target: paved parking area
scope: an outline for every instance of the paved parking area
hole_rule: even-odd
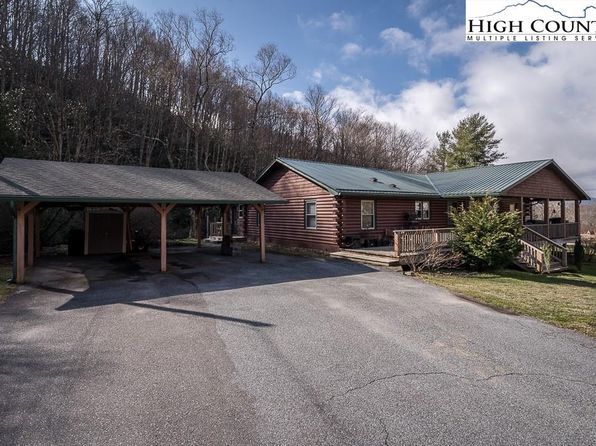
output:
[[[305,445],[482,444],[596,444],[596,342],[590,338],[527,318],[503,314],[456,297],[443,290],[402,275],[342,261],[270,255],[268,264],[259,264],[253,251],[233,258],[182,251],[171,256],[172,272],[159,275],[157,258],[45,258],[32,272],[33,285],[23,287],[0,308],[0,444],[20,445],[81,444]]]

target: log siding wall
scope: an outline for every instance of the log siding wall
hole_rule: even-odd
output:
[[[266,239],[268,243],[333,251],[339,250],[338,239],[337,200],[328,191],[290,170],[278,167],[259,183],[289,201],[285,204],[266,206],[265,219]],[[316,200],[316,229],[305,229],[305,200]],[[258,235],[258,230],[256,224],[256,212],[253,207],[249,207],[248,214],[248,236],[249,240],[255,240]]]
[[[356,236],[362,239],[373,239],[392,238],[392,230],[415,228],[435,228],[446,227],[448,223],[447,212],[447,206],[448,200],[442,199],[414,198],[386,198],[364,197],[342,197],[341,202],[341,217],[340,227],[342,237]],[[373,200],[375,204],[375,229],[361,229],[361,200]],[[430,220],[408,221],[408,215],[415,215],[415,201],[430,201]]]
[[[259,183],[289,201],[287,204],[266,206],[266,239],[268,243],[333,251],[340,249],[344,237],[357,237],[363,240],[391,240],[393,229],[444,228],[449,226],[448,209],[450,203],[467,203],[468,199],[451,199],[415,197],[409,198],[388,198],[368,196],[334,196],[325,189],[283,166],[277,165]],[[572,186],[552,168],[547,167],[508,191],[506,195],[499,198],[501,211],[510,211],[510,204],[520,211],[520,197],[529,197],[572,200],[580,198]],[[375,229],[361,229],[361,200],[373,200],[375,204]],[[315,200],[317,204],[317,229],[306,229],[304,205],[306,200]],[[430,201],[430,220],[411,221],[408,217],[415,215],[415,201]],[[255,209],[249,206],[248,215],[247,234],[249,239],[256,240],[258,236]]]

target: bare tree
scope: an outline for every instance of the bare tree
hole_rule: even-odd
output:
[[[261,47],[258,51],[254,62],[238,70],[238,74],[240,78],[246,86],[246,94],[253,107],[252,117],[249,123],[250,134],[249,135],[249,146],[256,154],[254,166],[252,174],[256,175],[258,171],[258,158],[259,154],[256,144],[256,130],[258,123],[260,109],[263,101],[275,86],[295,77],[296,72],[296,68],[290,57],[280,52],[275,44],[270,43]]]
[[[336,110],[337,104],[336,99],[327,95],[324,90],[319,84],[315,84],[307,89],[305,98],[308,105],[308,109],[312,122],[313,140],[313,150],[312,157],[315,161],[324,157],[324,152],[328,151],[328,145],[331,140],[331,135],[333,127],[333,116]]]

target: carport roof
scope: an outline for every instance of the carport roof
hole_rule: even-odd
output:
[[[165,203],[188,204],[264,204],[285,203],[282,198],[238,173],[201,171],[161,168],[64,162],[9,158],[5,158],[0,164],[0,201],[39,201],[62,202],[107,203]]]

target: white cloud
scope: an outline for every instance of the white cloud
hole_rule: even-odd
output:
[[[429,3],[429,0],[413,0],[408,4],[407,9],[408,13],[414,17],[420,17],[425,11]]]
[[[333,31],[340,32],[349,32],[353,30],[355,26],[355,17],[343,11],[337,11],[339,12],[334,12],[328,16],[324,17],[317,17],[305,19],[300,16],[297,17],[298,25],[305,30],[310,29],[316,29],[327,28]]]
[[[324,80],[329,81],[341,81],[342,77],[338,71],[337,67],[335,65],[327,63],[323,63],[311,71],[309,78],[312,81],[319,83]]]
[[[337,31],[347,32],[352,30],[354,26],[354,21],[355,23],[354,17],[342,11],[340,12],[335,12],[330,15],[329,19],[329,23],[332,30]]]
[[[341,50],[341,51],[343,59],[350,59],[354,58],[362,53],[363,51],[362,47],[358,44],[352,42],[344,44]]]
[[[306,104],[305,93],[299,90],[293,90],[295,91],[287,92],[282,94],[283,98],[287,99],[300,104]]]
[[[352,80],[350,83],[338,86],[329,93],[340,103],[347,107],[365,112],[374,115],[378,120],[395,123],[405,129],[419,131],[433,141],[438,130],[450,128],[465,115],[465,108],[458,107],[456,98],[458,94],[459,85],[452,81],[433,82],[423,81],[415,83],[398,95],[386,95],[374,89],[370,82],[366,80],[358,81]]]
[[[379,92],[367,80],[345,82],[330,92],[343,104],[373,114],[379,119],[395,123],[406,129],[418,130],[434,142],[436,132],[452,128],[458,120],[470,113],[479,112],[495,123],[498,136],[504,139],[500,148],[508,154],[508,161],[553,158],[583,186],[592,196],[596,196],[596,125],[596,89],[592,86],[596,75],[596,63],[591,46],[584,44],[557,44],[544,43],[532,46],[527,54],[510,53],[501,47],[472,53],[464,67],[462,80],[458,82],[450,80],[416,82],[398,95],[389,95]]]
[[[423,45],[423,41],[414,37],[413,35],[397,27],[391,27],[382,31],[379,36],[391,49],[399,51],[400,50],[406,50],[419,47]]]
[[[397,27],[392,27],[384,30],[379,34],[380,39],[384,42],[386,49],[391,52],[398,53],[402,53],[407,55],[409,64],[416,67],[425,73],[427,71],[426,54],[426,44],[424,40],[416,38],[412,34]]]
[[[458,55],[463,53],[465,48],[464,26],[459,26],[454,28],[450,28],[444,19],[424,18],[420,20],[420,27],[423,32],[423,37],[417,38],[412,34],[397,27],[388,28],[382,31],[379,35],[380,39],[384,42],[386,51],[406,54],[408,59],[408,63],[424,72],[428,72],[428,63],[433,56],[448,55]]]
[[[560,45],[544,43],[532,47],[527,55],[498,52],[479,55],[465,67],[466,89],[462,99],[470,108],[484,113],[494,122],[499,134],[503,139],[502,147],[509,155],[511,161],[538,158],[553,158],[588,190],[592,196],[596,196],[596,125],[596,90],[593,86],[593,80],[596,76],[596,60],[593,56],[593,50],[589,45],[568,43]]]

